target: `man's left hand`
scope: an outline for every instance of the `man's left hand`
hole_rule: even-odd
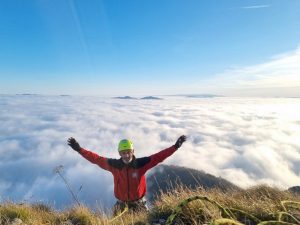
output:
[[[179,137],[174,146],[175,146],[176,149],[180,148],[182,144],[182,143],[186,141],[186,137],[187,136],[183,135]]]

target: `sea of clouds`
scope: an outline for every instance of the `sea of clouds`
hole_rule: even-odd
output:
[[[67,139],[72,136],[85,148],[107,157],[118,158],[117,145],[120,139],[128,138],[133,140],[137,157],[147,156],[172,145],[180,135],[185,134],[188,138],[180,150],[163,163],[195,168],[222,177],[241,187],[247,187],[257,184],[264,183],[284,189],[300,184],[300,98],[230,98],[226,97],[206,98],[166,97],[162,100],[127,100],[98,97],[21,95],[1,95],[0,100],[0,201],[33,202],[41,202],[50,204],[57,208],[63,208],[75,204],[62,178],[53,170],[58,166],[63,165],[61,173],[75,193],[80,201],[93,207],[110,208],[116,200],[113,196],[113,180],[111,174],[90,163],[67,145]]]

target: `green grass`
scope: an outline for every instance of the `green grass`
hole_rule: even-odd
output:
[[[261,225],[279,225],[283,224],[290,225],[300,224],[300,197],[284,191],[266,186],[257,186],[245,190],[224,192],[215,189],[206,191],[202,189],[192,190],[182,187],[177,187],[174,191],[159,195],[159,201],[155,202],[153,207],[150,212],[146,213],[134,214],[127,212],[111,222],[111,218],[102,212],[95,212],[84,206],[74,206],[73,208],[61,211],[56,211],[49,206],[41,204],[28,205],[24,204],[16,204],[9,202],[5,203],[0,206],[0,225],[9,225],[16,218],[20,218],[26,225],[59,225],[63,224],[68,225],[106,225],[110,224],[115,225],[135,225],[150,224],[150,221],[154,221],[160,219],[164,219],[166,224],[189,225],[207,224],[212,225],[238,225],[242,224]]]

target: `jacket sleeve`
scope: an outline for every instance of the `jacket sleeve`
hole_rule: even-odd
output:
[[[86,159],[92,163],[97,165],[103,169],[106,170],[111,171],[112,168],[111,167],[108,163],[108,159],[104,157],[100,156],[97,154],[83,148],[82,147],[79,153],[80,154]]]
[[[157,153],[150,156],[150,162],[145,165],[143,169],[143,173],[157,165],[159,163],[163,161],[174,153],[177,149],[176,149],[173,144],[173,146],[172,146],[161,151]]]

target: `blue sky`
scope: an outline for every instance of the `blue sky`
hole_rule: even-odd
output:
[[[16,0],[1,0],[0,5],[0,94],[28,93],[51,94],[107,95],[129,95],[206,93],[239,96],[275,96],[279,94],[289,97],[300,96],[300,70],[299,66],[300,54],[299,46],[300,40],[300,1],[296,0],[253,1],[221,0],[192,1],[174,0],[143,0],[130,1],[114,0],[35,0],[30,1]]]

